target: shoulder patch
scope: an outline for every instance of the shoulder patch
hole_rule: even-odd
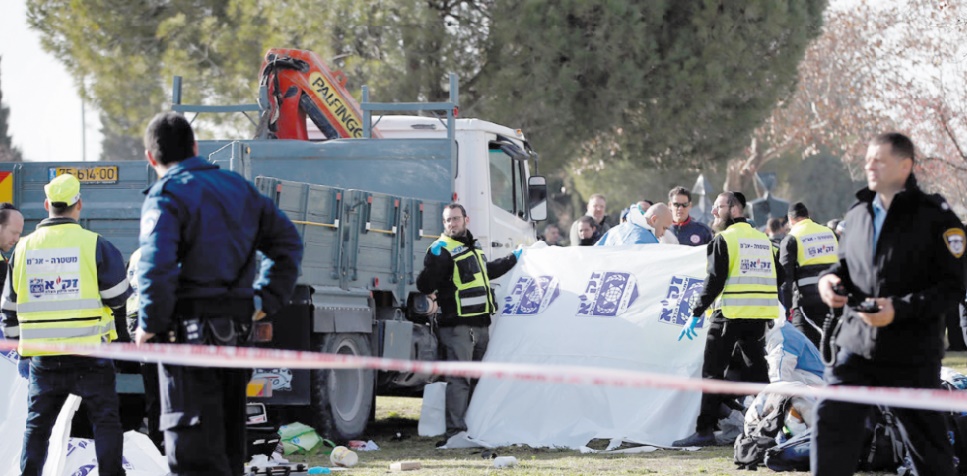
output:
[[[149,236],[153,231],[160,216],[160,211],[156,209],[151,209],[143,214],[140,221],[140,237],[143,238]]]
[[[945,231],[943,235],[948,251],[956,258],[961,258],[965,251],[965,233],[963,229],[957,228],[950,228]]]

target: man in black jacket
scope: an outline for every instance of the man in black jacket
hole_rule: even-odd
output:
[[[702,378],[724,380],[728,369],[744,380],[765,383],[769,382],[765,346],[765,337],[768,324],[779,315],[778,282],[779,278],[772,246],[765,234],[756,230],[743,216],[744,197],[735,192],[724,192],[717,197],[713,205],[714,229],[720,231],[707,246],[707,274],[701,294],[694,297],[690,303],[691,316],[679,337],[694,338],[697,334],[695,328],[708,309],[714,310],[709,319],[702,371]],[[718,423],[721,405],[729,399],[717,393],[704,393],[702,397],[700,413],[696,420],[696,433],[672,443],[674,447],[710,446],[715,444],[714,431]],[[741,358],[732,358],[737,351],[741,354]]]
[[[914,164],[914,147],[909,137],[894,132],[877,136],[869,145],[866,160],[868,187],[856,193],[858,199],[844,218],[849,225],[840,243],[838,260],[820,279],[819,288],[823,301],[833,308],[845,308],[835,342],[839,347],[833,367],[827,368],[825,379],[829,385],[938,388],[943,347],[944,315],[965,295],[963,261],[965,230],[942,197],[921,192],[912,171]],[[811,452],[811,467],[814,475],[854,474],[864,441],[865,423],[872,407],[867,405],[822,399],[817,405]],[[895,408],[894,412],[909,434],[912,461],[919,475],[955,475],[952,450],[940,412]]]
[[[808,338],[816,347],[820,347],[821,330],[826,318],[829,308],[820,298],[818,288],[819,275],[837,261],[838,242],[833,230],[811,221],[807,207],[802,203],[798,202],[791,206],[788,212],[788,218],[792,227],[789,233],[779,245],[779,264],[783,267],[785,278],[780,287],[780,299],[792,317],[792,324]]]
[[[418,290],[436,300],[440,309],[440,314],[437,318],[437,335],[444,352],[444,361],[480,361],[487,349],[491,316],[497,310],[489,279],[497,279],[514,267],[521,253],[520,249],[503,258],[488,263],[479,244],[467,228],[470,220],[463,206],[454,203],[446,206],[443,212],[444,232],[440,239],[432,244],[424,259],[424,267],[417,279]],[[449,375],[446,379],[446,439],[466,430],[465,415],[473,389],[470,378]],[[445,439],[438,446],[447,444]]]

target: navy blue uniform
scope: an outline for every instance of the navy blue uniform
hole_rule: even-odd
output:
[[[696,221],[689,217],[684,223],[673,223],[669,229],[671,230],[678,240],[679,244],[691,246],[699,246],[706,245],[712,241],[714,235],[709,226],[700,222]]]
[[[164,176],[149,189],[142,210],[140,245],[143,252],[137,268],[140,298],[139,326],[148,332],[175,337],[177,342],[229,345],[245,344],[239,334],[249,325],[258,300],[266,314],[277,312],[293,293],[302,256],[302,241],[293,224],[272,202],[239,174],[222,170],[197,156],[172,165]],[[160,378],[162,409],[160,429],[164,430],[169,465],[173,474],[241,474],[245,458],[245,388],[250,376],[250,370],[206,368],[162,365]],[[197,334],[191,332],[193,324],[204,332]],[[255,253],[262,253],[261,266]]]
[[[858,200],[845,215],[850,227],[840,241],[839,260],[825,273],[839,276],[850,295],[836,340],[839,350],[835,364],[826,370],[825,380],[830,385],[939,388],[945,314],[963,298],[965,292],[962,259],[964,251],[964,231],[959,221],[939,195],[927,195],[918,188],[915,178],[911,175],[902,191],[896,194],[887,210],[878,239],[874,242],[874,192],[864,189],[857,193]],[[864,423],[871,410],[870,406],[823,399],[817,406],[811,453],[813,475],[853,474],[864,442]],[[954,475],[953,456],[941,413],[897,408],[894,413],[907,429],[912,445],[912,459],[920,475]],[[892,297],[895,315],[894,321],[883,327],[875,328],[862,321],[853,308],[868,297]]]

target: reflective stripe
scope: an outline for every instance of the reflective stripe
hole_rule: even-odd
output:
[[[8,311],[17,311],[17,303],[7,299],[3,299],[0,303],[0,309]]]
[[[729,277],[728,279],[729,283],[734,284],[762,285],[775,286],[776,284],[776,278],[756,277]]]
[[[11,327],[4,327],[3,332],[4,336],[8,338],[14,338],[19,337],[20,333],[19,326],[13,326]]]
[[[94,326],[71,328],[41,328],[37,329],[23,328],[21,338],[22,340],[43,339],[68,338],[88,337],[99,336],[110,331],[107,326],[99,325]]]
[[[777,306],[777,298],[735,298],[723,297],[723,306]]]
[[[461,298],[460,301],[464,308],[476,305],[486,304],[488,300],[486,294],[481,296],[475,297]]]
[[[92,309],[99,309],[104,307],[99,299],[79,299],[77,300],[53,301],[46,302],[44,301],[21,303],[17,306],[17,311],[22,314],[26,313],[64,311],[76,310],[76,311]]]
[[[100,295],[102,299],[110,299],[119,296],[125,292],[130,286],[130,284],[126,279],[109,289],[100,291]]]
[[[803,278],[798,280],[797,282],[798,286],[802,286],[813,285],[818,284],[820,278],[818,276],[814,276],[814,277]]]

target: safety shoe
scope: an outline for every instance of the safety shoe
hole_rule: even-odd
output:
[[[671,446],[674,447],[697,447],[714,446],[717,444],[713,433],[704,433],[696,432],[685,438],[673,442]]]

